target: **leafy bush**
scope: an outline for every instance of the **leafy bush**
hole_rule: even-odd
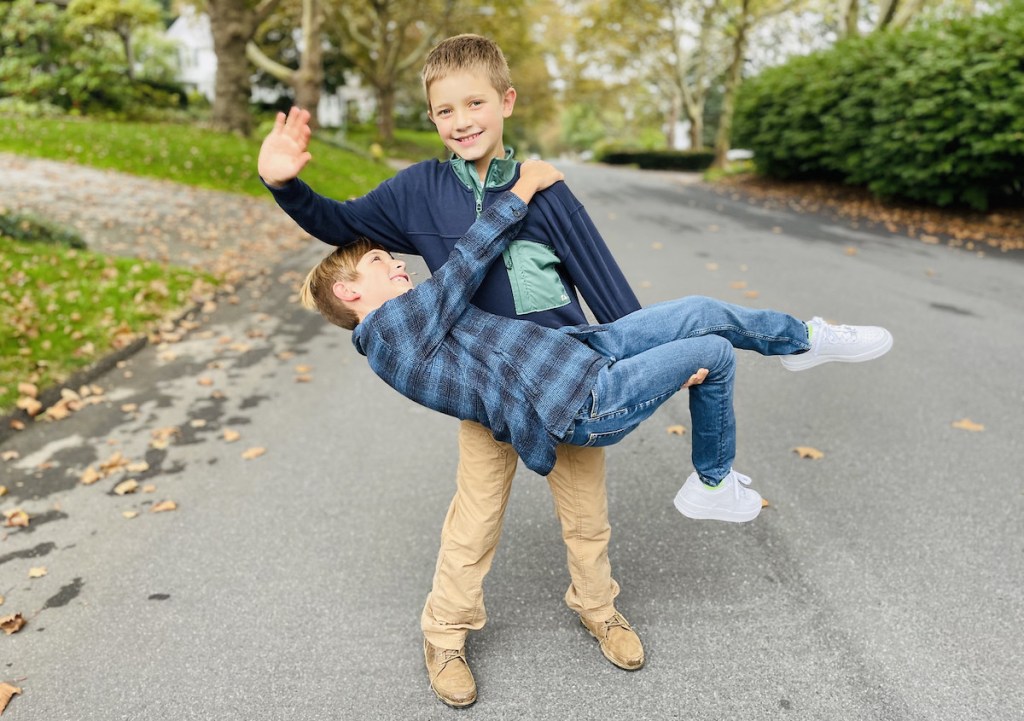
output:
[[[627,150],[610,148],[603,151],[599,157],[599,161],[615,165],[636,165],[643,169],[685,171],[702,171],[710,167],[714,160],[714,153],[710,151],[638,150]]]
[[[82,249],[86,248],[86,244],[77,232],[31,214],[17,213],[10,213],[0,210],[0,236],[23,242],[36,242],[61,245],[71,248]]]
[[[766,72],[744,84],[738,103],[733,144],[754,149],[756,165],[760,173],[783,179],[830,179],[863,186],[882,197],[896,196],[942,206],[963,204],[982,211],[995,203],[1024,201],[1024,0],[1012,0],[1003,12],[968,21],[944,23],[906,33],[886,32],[843,42],[831,50],[800,58]]]

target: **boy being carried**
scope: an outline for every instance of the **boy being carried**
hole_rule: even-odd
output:
[[[751,521],[761,512],[761,497],[748,486],[751,479],[733,470],[736,437],[733,404],[735,348],[782,356],[785,367],[799,371],[829,361],[861,362],[880,357],[892,347],[891,333],[880,327],[832,326],[817,318],[807,323],[778,311],[749,309],[702,297],[688,297],[644,308],[611,323],[552,329],[487,313],[468,303],[488,269],[523,224],[533,194],[561,180],[562,174],[543,161],[526,161],[516,184],[487,209],[455,246],[447,262],[429,279],[414,289],[403,262],[368,240],[334,251],[309,273],[302,290],[302,302],[339,326],[353,330],[353,343],[377,375],[405,396],[436,411],[482,424],[499,440],[511,443],[528,467],[544,476],[553,469],[557,445],[606,446],[621,440],[681,388],[690,388],[689,403],[693,428],[692,461],[695,468],[676,495],[675,505],[684,516],[738,522]]]

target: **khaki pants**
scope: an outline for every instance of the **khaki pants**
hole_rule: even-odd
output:
[[[486,621],[482,582],[491,566],[500,535],[518,458],[511,445],[496,441],[487,429],[472,421],[463,421],[460,428],[457,488],[442,528],[441,544],[431,591],[421,615],[421,627],[429,643],[441,648],[458,649],[464,645],[468,631],[481,629]],[[612,577],[607,551],[611,532],[608,516],[603,449],[562,445],[557,448],[557,463],[548,478],[566,547],[571,582],[564,599],[572,610],[588,618],[604,620],[612,616],[619,587]]]

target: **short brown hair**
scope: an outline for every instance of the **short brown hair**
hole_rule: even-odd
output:
[[[328,321],[348,330],[353,330],[360,320],[355,312],[333,293],[333,284],[339,281],[350,282],[358,278],[356,267],[360,259],[371,250],[382,249],[381,245],[361,236],[351,244],[337,248],[319,262],[307,275],[300,292],[300,300],[303,306],[311,310],[316,310]]]
[[[460,34],[443,40],[431,50],[427,57],[421,74],[424,92],[429,106],[429,89],[434,82],[458,71],[473,71],[485,74],[494,88],[502,95],[513,86],[507,62],[499,46],[491,40],[482,36],[473,34]]]

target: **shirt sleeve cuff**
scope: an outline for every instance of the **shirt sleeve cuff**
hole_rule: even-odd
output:
[[[498,213],[499,217],[516,222],[522,220],[526,215],[528,211],[528,205],[517,195],[510,191],[504,191],[491,207]]]

